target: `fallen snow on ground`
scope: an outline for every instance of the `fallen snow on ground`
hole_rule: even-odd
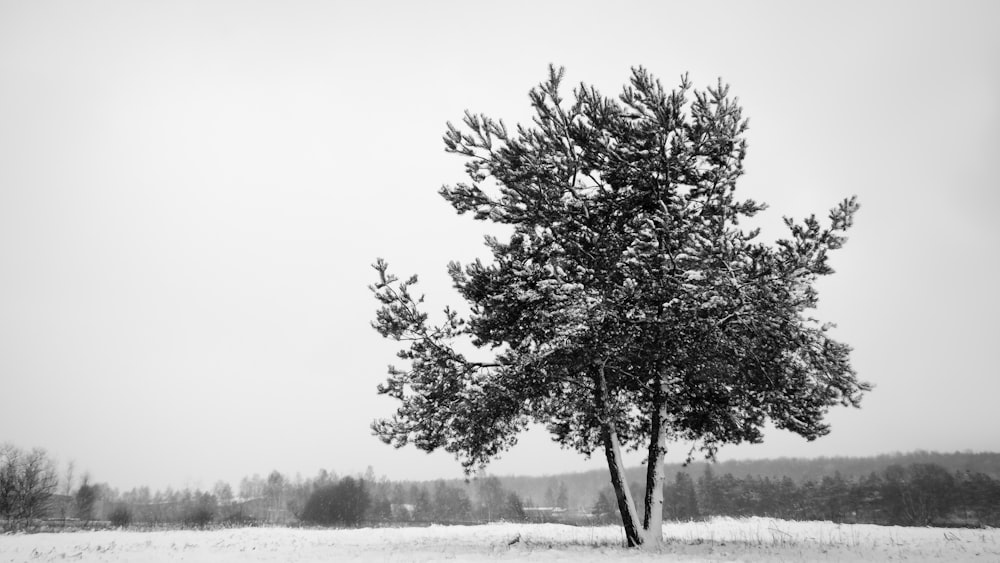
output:
[[[314,562],[325,561],[570,561],[577,563],[623,559],[631,561],[922,561],[1000,561],[1000,529],[981,530],[840,525],[827,522],[796,522],[762,518],[718,518],[705,522],[664,524],[665,547],[658,554],[622,548],[623,535],[619,526],[577,527],[554,524],[496,524],[480,526],[433,526],[425,528],[377,528],[338,530],[275,528],[252,528],[199,531],[106,531],[0,535],[0,562],[40,561],[138,561],[154,563],[184,561],[227,562],[260,561]]]

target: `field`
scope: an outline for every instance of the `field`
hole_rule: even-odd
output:
[[[250,528],[203,531],[105,531],[0,535],[0,563],[25,561],[146,562],[200,561],[213,562],[270,561],[314,562],[325,561],[570,561],[578,563],[624,559],[630,561],[1000,561],[1000,530],[883,527],[870,525],[839,525],[827,522],[793,522],[762,518],[718,518],[707,522],[668,523],[663,527],[668,543],[660,553],[638,552],[621,547],[622,533],[618,527],[576,527],[554,524],[496,524],[481,526],[433,526],[425,528],[377,528],[342,530],[278,528]]]

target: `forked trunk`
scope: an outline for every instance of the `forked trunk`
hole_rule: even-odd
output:
[[[664,459],[666,451],[666,433],[663,425],[666,415],[666,406],[661,395],[657,395],[656,401],[657,407],[656,412],[652,419],[650,445],[648,450],[646,484],[644,503],[645,513],[643,523],[643,528],[647,537],[645,543],[651,547],[661,546],[662,541],[663,506],[664,500],[663,490],[664,482]]]
[[[666,449],[666,433],[663,424],[665,417],[665,403],[658,393],[654,400],[656,409],[651,428],[651,438],[647,461],[646,489],[644,499],[644,517],[640,523],[635,503],[628,485],[624,462],[621,452],[621,445],[614,425],[609,419],[602,424],[601,432],[612,484],[615,493],[628,547],[656,548],[662,545],[662,523],[664,475],[663,462]],[[600,412],[607,414],[608,398],[607,384],[603,367],[599,371],[595,397]]]
[[[602,433],[612,483],[625,532],[627,547],[636,547],[642,545],[645,539],[638,517],[634,502],[627,481],[624,462],[622,458],[620,446],[616,432],[611,424],[605,424]]]

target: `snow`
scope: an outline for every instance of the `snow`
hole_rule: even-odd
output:
[[[718,518],[707,522],[665,523],[664,532],[667,542],[662,553],[643,552],[622,548],[623,535],[619,526],[577,527],[555,524],[494,524],[482,526],[441,526],[402,528],[373,528],[342,530],[280,528],[250,528],[203,531],[180,530],[148,532],[124,530],[10,535],[0,536],[0,562],[41,561],[143,561],[155,563],[181,560],[219,562],[258,561],[318,562],[323,561],[571,561],[575,563],[624,559],[631,561],[882,561],[903,559],[913,561],[1000,561],[1000,530],[885,527],[869,525],[840,525],[827,522],[793,522],[762,518]]]

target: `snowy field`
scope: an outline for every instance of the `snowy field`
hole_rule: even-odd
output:
[[[660,553],[647,553],[621,548],[623,536],[619,527],[575,527],[553,524],[497,524],[482,526],[434,526],[427,528],[376,528],[349,530],[250,528],[206,531],[109,531],[0,535],[0,563],[28,561],[147,562],[203,561],[208,562],[279,561],[298,562],[343,561],[571,561],[575,563],[618,560],[649,561],[1000,561],[1000,529],[980,530],[839,525],[826,522],[793,522],[762,518],[735,519],[719,518],[706,522],[664,524],[667,544]]]

